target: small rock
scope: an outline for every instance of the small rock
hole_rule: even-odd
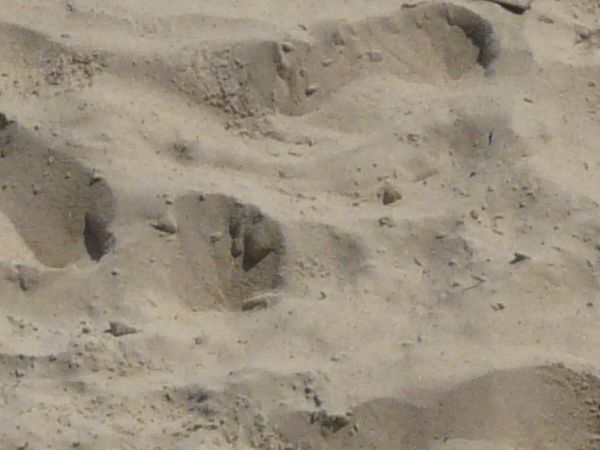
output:
[[[106,332],[116,337],[120,337],[126,335],[138,333],[138,330],[135,328],[118,321],[110,321],[109,324],[109,328]]]
[[[221,232],[217,232],[210,234],[209,237],[210,242],[214,244],[215,243],[219,241],[223,238],[223,233]]]
[[[382,53],[378,51],[370,51],[366,53],[369,58],[370,61],[373,62],[382,62],[384,58]]]
[[[530,259],[530,257],[529,256],[519,252],[515,252],[513,259],[510,262],[510,264],[516,264],[523,261]]]
[[[419,143],[421,141],[421,137],[419,134],[415,133],[408,133],[406,137],[409,142],[415,144]]]
[[[36,268],[18,264],[15,266],[16,274],[16,278],[20,287],[22,291],[29,291],[33,289],[39,285],[41,277],[40,271]]]
[[[321,407],[323,403],[322,399],[318,396],[320,395],[315,394],[313,398],[314,403],[316,407]]]
[[[156,229],[163,232],[170,234],[175,234],[178,230],[178,226],[175,217],[169,212],[162,217],[156,220],[156,221],[152,226]]]
[[[279,297],[273,294],[263,294],[244,300],[241,306],[242,311],[251,311],[256,310],[265,309],[272,306],[279,301]]]
[[[103,180],[104,178],[100,172],[96,169],[94,169],[91,174],[90,179],[90,185],[92,185],[99,182]]]
[[[505,309],[505,305],[504,304],[499,302],[491,306],[493,310],[497,312],[499,311],[503,311]]]
[[[392,228],[395,227],[395,223],[392,218],[391,218],[387,216],[379,218],[378,222],[379,226],[384,227]]]
[[[336,433],[341,429],[349,425],[350,421],[346,417],[339,415],[329,415],[325,410],[320,410],[320,411],[312,413],[310,419],[311,423],[319,423],[323,429]]]
[[[268,303],[266,299],[264,298],[255,298],[251,299],[248,299],[243,302],[241,307],[242,311],[249,311],[261,309],[265,309],[268,307]]]
[[[112,270],[111,268],[110,274],[114,276],[118,276],[120,272],[119,271],[117,268],[113,268]]]
[[[282,50],[287,53],[291,52],[295,50],[295,46],[291,43],[289,42],[283,42],[280,44]]]
[[[335,31],[332,36],[332,40],[334,45],[339,46],[344,46],[345,44],[345,40],[342,35],[339,31]]]
[[[305,93],[308,96],[310,96],[317,92],[319,89],[320,88],[318,84],[314,83],[312,84],[311,84],[306,88]]]
[[[402,197],[399,191],[392,187],[393,186],[386,185],[383,190],[382,201],[384,205],[388,205],[396,202],[401,199],[402,199]]]
[[[479,219],[479,215],[478,211],[474,210],[471,210],[470,213],[471,218],[475,220]]]

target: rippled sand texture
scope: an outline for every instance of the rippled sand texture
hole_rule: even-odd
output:
[[[4,449],[169,450],[223,449],[308,450],[600,450],[600,3],[596,0],[484,1],[242,0],[1,0],[0,17],[0,447]]]

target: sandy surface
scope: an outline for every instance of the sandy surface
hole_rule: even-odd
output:
[[[119,449],[172,450],[213,449],[600,450],[600,3],[596,0],[535,0],[523,15],[489,1],[294,0],[0,0],[0,113],[0,219],[0,448],[5,449]]]

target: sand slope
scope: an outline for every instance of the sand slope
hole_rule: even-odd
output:
[[[600,261],[600,116],[600,4],[595,0],[475,1],[262,1],[3,0],[0,15],[0,303],[1,447],[8,449],[341,449],[480,450],[600,449],[599,313]]]

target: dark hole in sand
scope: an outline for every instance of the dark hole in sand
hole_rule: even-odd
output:
[[[83,235],[85,248],[90,258],[94,261],[99,261],[102,257],[108,253],[114,244],[114,237],[103,220],[91,214],[85,214],[85,223]]]
[[[493,0],[506,10],[514,14],[521,15],[525,13],[529,8],[528,6],[521,6],[507,2],[499,1],[501,0]]]

